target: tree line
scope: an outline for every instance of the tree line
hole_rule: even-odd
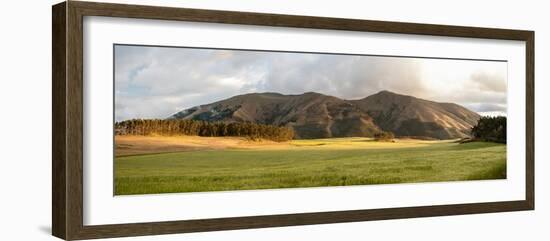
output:
[[[477,125],[474,126],[471,131],[473,137],[476,139],[501,143],[506,143],[506,117],[501,116],[493,117],[485,116],[487,117],[481,117],[478,121]]]
[[[292,128],[252,123],[248,122],[238,123],[213,122],[197,120],[191,120],[171,119],[167,120],[157,119],[133,119],[115,123],[115,135],[150,135],[154,134],[171,136],[176,135],[202,136],[209,137],[222,137],[226,136],[245,137],[255,140],[260,139],[265,139],[279,142],[291,140],[294,136],[294,131]]]

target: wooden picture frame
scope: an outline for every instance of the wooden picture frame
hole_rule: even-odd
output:
[[[68,1],[53,6],[52,23],[53,30],[52,53],[53,108],[52,119],[53,136],[52,159],[52,232],[54,236],[69,240],[180,233],[303,225],[439,216],[529,210],[534,210],[534,31],[529,31],[393,22],[255,13],[190,9],[88,2]],[[459,37],[485,39],[512,40],[524,41],[526,45],[525,53],[526,67],[526,159],[525,199],[497,202],[357,210],[292,214],[159,222],[87,226],[83,224],[83,76],[83,16],[99,16],[218,23],[356,31]]]

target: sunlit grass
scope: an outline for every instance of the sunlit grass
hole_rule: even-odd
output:
[[[473,180],[498,179],[506,178],[506,145],[484,142],[475,142],[464,144],[459,144],[452,141],[434,141],[400,140],[393,142],[377,142],[367,138],[338,138],[336,139],[294,140],[284,148],[267,148],[207,150],[120,157],[115,158],[115,195],[134,194],[214,191],[329,186],[339,186],[377,184]]]

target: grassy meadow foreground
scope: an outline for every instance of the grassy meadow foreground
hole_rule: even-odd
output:
[[[449,181],[499,179],[506,178],[506,145],[488,142],[473,142],[461,144],[451,140],[441,141],[431,141],[407,139],[398,139],[393,142],[380,142],[367,138],[334,138],[328,139],[294,140],[286,142],[254,141],[242,137],[156,136],[117,136],[115,138],[115,195],[213,191],[332,186]]]

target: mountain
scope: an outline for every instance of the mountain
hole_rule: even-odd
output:
[[[281,126],[289,126],[293,128],[296,134],[295,138],[318,138],[364,136],[370,136],[380,131],[370,116],[348,101],[331,96],[324,95],[317,93],[310,92],[299,95],[284,95],[276,93],[257,93],[241,95],[224,100],[191,108],[177,113],[170,117],[176,119],[188,119],[212,121],[239,122],[250,122]]]
[[[472,126],[476,124],[479,118],[478,114],[458,105],[450,103],[440,103],[397,94],[387,91],[383,91],[359,100],[345,100],[335,97],[312,92],[296,95],[285,95],[277,93],[254,93],[235,96],[224,100],[183,110],[169,117],[171,119],[187,119],[211,121],[236,122],[250,122],[280,126],[286,126],[294,128],[296,139],[363,136],[370,137],[383,130],[392,132],[398,136],[411,136],[444,139],[467,137]]]
[[[383,91],[367,97],[363,99],[351,101],[373,118],[375,123],[382,129],[393,132],[396,136],[418,136],[442,139],[462,138],[470,136],[470,130],[477,122],[480,117],[478,114],[454,103],[440,103],[417,98],[415,97],[397,94],[387,91]]]

